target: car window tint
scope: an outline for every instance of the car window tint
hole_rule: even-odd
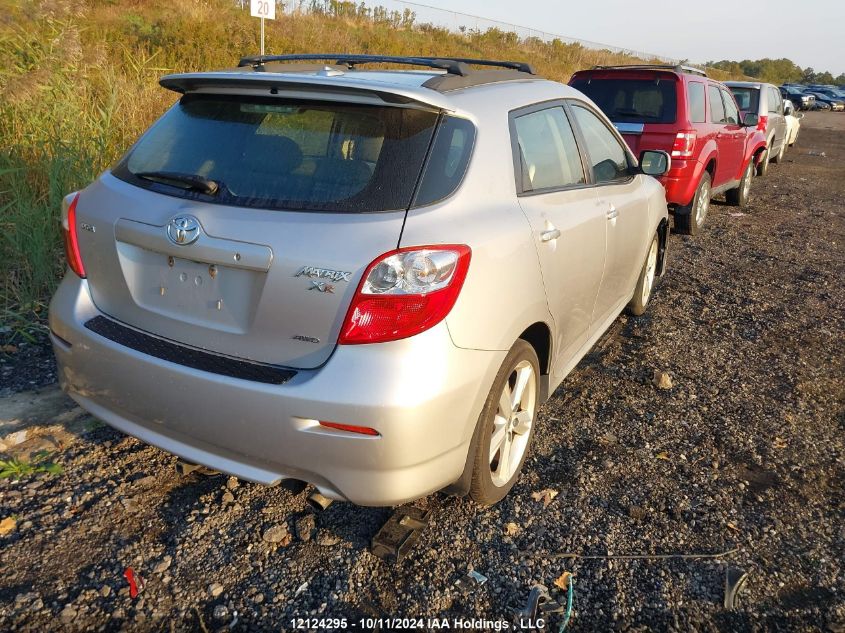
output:
[[[466,171],[472,150],[475,134],[475,127],[469,120],[445,115],[437,131],[414,203],[415,207],[424,206],[445,198],[453,193],[460,183]]]
[[[710,106],[710,121],[713,123],[725,123],[725,111],[721,96],[721,92],[718,86],[708,85],[708,91]]]
[[[689,82],[687,85],[687,95],[689,110],[690,121],[696,123],[702,123],[706,121],[705,106],[705,87],[703,83],[697,82]]]
[[[572,109],[576,120],[583,135],[592,166],[594,177],[597,183],[609,182],[625,178],[630,175],[627,153],[616,137],[598,116],[584,106],[574,105]]]
[[[668,78],[644,79],[606,79],[584,78],[574,80],[571,85],[591,98],[608,117],[615,122],[650,123],[673,123],[676,119],[676,79]]]
[[[740,120],[739,113],[731,94],[725,90],[721,90],[722,94],[725,111],[725,119],[728,124],[739,124]]]
[[[757,113],[760,94],[760,90],[748,87],[730,87],[730,90],[734,96],[739,107],[742,112],[750,112]]]
[[[521,174],[522,188],[524,192],[581,184],[586,182],[583,169],[574,135],[562,107],[553,107],[517,117],[514,122],[520,155],[518,169]]]
[[[174,172],[218,181],[220,190],[205,202],[282,210],[357,212],[401,210],[409,208],[437,127],[439,114],[427,110],[324,101],[316,102],[289,99],[215,95],[187,95],[159,119],[115,168],[112,174],[139,186],[177,197],[196,198],[200,193],[141,178],[143,172]]]

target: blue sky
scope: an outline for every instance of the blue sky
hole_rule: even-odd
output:
[[[685,2],[662,0],[638,3],[620,0],[595,0],[591,2],[564,0],[420,0],[424,4],[539,29],[553,33],[676,58],[686,58],[696,62],[726,59],[790,58],[803,68],[809,66],[818,71],[828,70],[836,75],[845,71],[845,0],[757,0],[746,2],[735,0],[707,0],[703,2]],[[414,9],[424,19],[424,11]],[[391,6],[392,2],[384,1],[383,6]]]

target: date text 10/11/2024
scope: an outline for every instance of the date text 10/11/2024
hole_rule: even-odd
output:
[[[291,627],[296,630],[352,629],[371,630],[375,629],[398,630],[492,630],[498,631],[509,630],[533,630],[545,628],[545,621],[541,618],[533,619],[521,618],[514,622],[503,619],[496,620],[477,618],[380,618],[364,617],[355,619],[343,618],[323,617],[319,618],[292,618]]]

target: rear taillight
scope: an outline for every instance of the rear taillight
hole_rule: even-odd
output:
[[[62,206],[62,226],[64,239],[66,258],[69,266],[73,272],[81,278],[86,278],[86,275],[80,252],[78,240],[76,214],[76,209],[80,193],[75,193],[67,196],[63,199]]]
[[[767,128],[768,119],[768,115],[760,115],[758,121],[757,130],[764,132],[766,132]]]
[[[671,153],[671,158],[690,158],[694,155],[694,151],[697,137],[695,131],[683,131],[677,133],[674,142]]]
[[[444,319],[453,307],[466,277],[471,257],[471,249],[465,245],[438,245],[398,249],[382,255],[369,265],[352,301],[339,335],[339,344],[360,344],[386,342],[409,337],[429,329]]]

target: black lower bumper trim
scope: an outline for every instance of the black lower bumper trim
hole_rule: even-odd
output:
[[[283,384],[290,380],[297,372],[289,369],[230,358],[193,348],[188,347],[147,334],[123,325],[101,315],[91,319],[84,324],[87,329],[116,343],[156,358],[198,370],[239,379],[276,385]]]

